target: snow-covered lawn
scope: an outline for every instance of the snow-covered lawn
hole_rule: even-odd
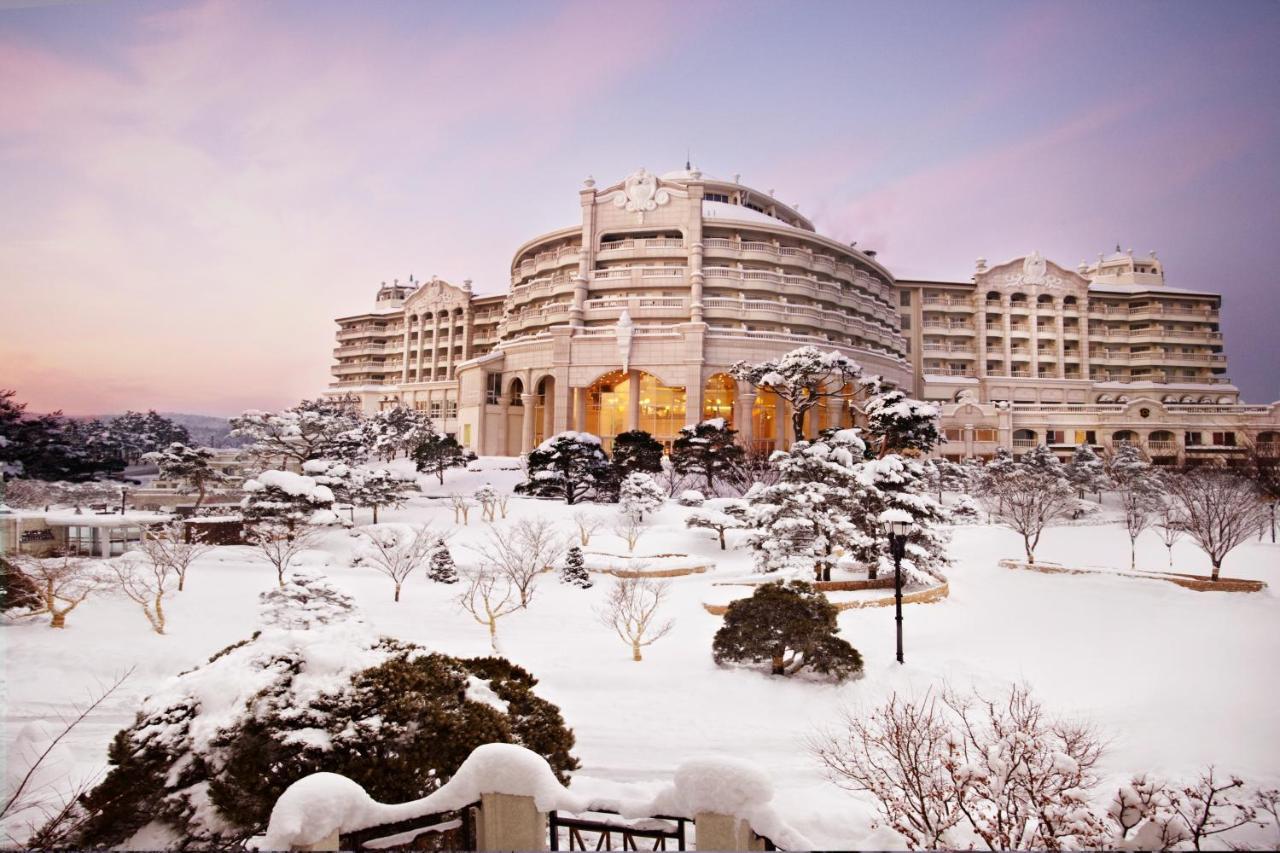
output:
[[[1090,717],[1112,739],[1104,766],[1118,778],[1141,769],[1188,780],[1208,762],[1256,783],[1280,781],[1280,692],[1275,675],[1280,643],[1280,547],[1253,541],[1229,555],[1223,575],[1266,580],[1271,586],[1259,594],[1203,593],[1117,575],[1050,575],[999,568],[998,559],[1021,557],[1021,539],[1000,527],[974,526],[955,528],[949,599],[905,610],[906,665],[893,662],[893,608],[852,609],[839,615],[842,632],[867,661],[865,678],[839,686],[714,666],[709,650],[720,620],[701,605],[727,597],[714,583],[751,570],[743,550],[720,551],[714,532],[684,528],[685,509],[669,501],[637,546],[637,554],[683,554],[716,567],[710,572],[672,579],[667,614],[676,619],[674,630],[633,663],[628,648],[599,623],[595,612],[613,579],[595,574],[596,586],[586,592],[543,577],[530,608],[499,620],[500,652],[539,677],[539,694],[558,704],[577,735],[575,788],[606,795],[625,783],[656,789],[685,758],[709,752],[752,759],[775,778],[778,810],[817,844],[883,846],[899,842],[869,830],[871,806],[824,780],[805,743],[817,728],[835,721],[842,708],[877,704],[892,690],[922,694],[947,682],[997,691],[1016,680],[1028,683],[1050,709]],[[169,603],[169,635],[155,636],[137,607],[122,599],[91,599],[70,615],[65,632],[41,623],[9,624],[0,629],[4,667],[5,744],[10,744],[30,721],[55,719],[131,666],[135,672],[108,704],[76,732],[70,745],[79,775],[101,770],[110,737],[129,722],[140,699],[163,681],[255,630],[258,593],[275,584],[274,572],[244,548],[217,548],[193,567],[184,592]],[[390,580],[372,569],[351,567],[352,533],[335,529],[302,562],[322,570],[353,595],[380,632],[460,656],[489,654],[488,633],[453,601],[459,589],[412,576],[395,604]],[[1047,530],[1036,556],[1066,565],[1128,567],[1129,542],[1119,525]],[[515,497],[509,503],[509,520],[528,515],[551,517],[572,533],[575,510],[613,516],[611,506],[576,507]],[[447,501],[424,497],[379,519],[433,524],[440,531],[454,531],[454,513]],[[422,480],[431,493],[469,492],[485,482],[509,491],[518,471],[451,472],[444,487]],[[449,541],[455,559],[465,568],[485,530],[478,508]],[[1162,571],[1167,566],[1165,549],[1153,532],[1139,540],[1138,567]],[[1175,571],[1208,573],[1209,561],[1188,541],[1175,546]],[[625,544],[605,526],[588,549],[626,554]]]

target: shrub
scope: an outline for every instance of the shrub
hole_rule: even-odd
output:
[[[800,581],[786,583],[776,582],[759,586],[751,597],[732,602],[713,641],[713,657],[717,664],[733,662],[771,662],[771,674],[785,676],[807,668],[840,680],[862,674],[862,657],[850,644],[838,637],[837,609],[810,584]]]

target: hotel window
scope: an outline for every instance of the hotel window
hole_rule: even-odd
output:
[[[1202,445],[1202,434],[1199,432],[1194,432],[1188,431],[1184,433],[1184,445],[1189,447]]]
[[[1236,446],[1236,436],[1234,432],[1212,432],[1213,445],[1218,446],[1232,447]]]
[[[491,372],[486,374],[486,404],[493,405],[501,404],[501,374]]]
[[[1094,430],[1076,430],[1074,433],[1074,443],[1077,445],[1086,444],[1093,445],[1097,444],[1096,433]]]
[[[729,203],[730,199],[727,194],[720,193],[706,192],[703,198],[707,201],[726,203]]]
[[[444,402],[444,418],[456,418],[458,408],[456,400],[449,399]]]
[[[92,527],[74,525],[67,528],[66,550],[73,555],[93,555],[94,538]]]
[[[906,290],[905,290],[900,293],[900,306],[907,306],[911,305],[911,292]]]
[[[1045,434],[1046,438],[1046,444],[1051,445],[1060,445],[1065,443],[1065,435],[1063,430],[1046,430]]]
[[[975,440],[979,442],[995,442],[997,439],[997,431],[994,429],[984,428],[980,428],[975,431]]]
[[[944,435],[948,442],[958,442],[963,440],[963,430],[959,428],[946,428],[944,431]]]
[[[442,407],[441,402],[437,400],[430,401],[429,412],[430,416],[434,419],[439,419],[442,414]]]

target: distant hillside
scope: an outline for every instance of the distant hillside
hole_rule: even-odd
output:
[[[163,416],[187,428],[195,444],[212,448],[239,447],[246,443],[246,439],[231,436],[228,418],[196,414],[161,412]]]

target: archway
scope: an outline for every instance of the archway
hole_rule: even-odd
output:
[[[708,378],[704,386],[702,420],[724,418],[729,425],[734,426],[734,412],[737,393],[737,383],[733,378],[723,373],[717,373]]]
[[[669,449],[686,422],[686,388],[663,385],[657,377],[643,371],[633,370],[629,372],[612,371],[601,376],[587,390],[586,419],[586,431],[600,437],[607,452],[611,450],[613,437],[632,428],[647,432]]]
[[[545,376],[535,384],[534,401],[534,446],[539,445],[554,433],[554,405],[555,383],[554,377]]]
[[[1122,444],[1136,444],[1138,440],[1137,434],[1130,430],[1119,430],[1112,434],[1112,442],[1117,445]]]

